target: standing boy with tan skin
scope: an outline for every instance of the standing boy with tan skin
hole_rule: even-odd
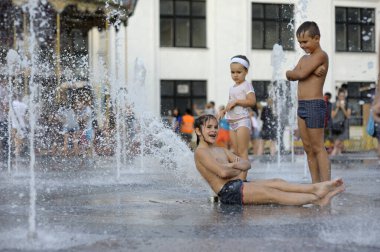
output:
[[[302,184],[290,183],[281,179],[257,180],[248,182],[244,182],[240,179],[240,175],[250,169],[250,161],[240,158],[224,147],[217,147],[215,144],[218,132],[218,122],[215,116],[211,115],[202,115],[195,120],[194,126],[197,137],[197,147],[194,153],[195,163],[198,170],[202,176],[208,183],[214,192],[217,193],[222,204],[276,204],[300,206],[306,204],[313,204],[321,206],[327,205],[330,201],[332,197],[344,191],[343,179],[339,179],[313,184]]]
[[[331,175],[330,164],[327,152],[324,145],[324,124],[325,116],[327,111],[325,102],[323,98],[323,87],[327,73],[328,67],[328,55],[320,48],[320,34],[319,29],[316,23],[307,21],[303,23],[298,29],[296,33],[300,46],[307,54],[302,57],[294,69],[286,72],[287,79],[293,81],[298,81],[298,125],[304,149],[306,153],[310,172],[313,183],[331,180]]]

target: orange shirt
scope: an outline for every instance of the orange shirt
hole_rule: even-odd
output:
[[[184,115],[183,117],[182,115],[182,119],[181,132],[183,133],[192,134],[194,130],[194,122],[195,120],[193,116],[189,115]]]

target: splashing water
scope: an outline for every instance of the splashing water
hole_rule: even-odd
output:
[[[281,154],[284,153],[285,145],[289,141],[291,146],[290,146],[292,157],[292,162],[294,162],[293,133],[295,125],[296,119],[295,115],[296,99],[296,85],[294,82],[289,85],[283,78],[283,66],[285,62],[285,57],[282,46],[275,44],[273,48],[271,57],[272,75],[272,88],[275,89],[271,91],[271,95],[274,102],[276,114],[277,114],[277,155],[278,155],[277,159],[278,167],[280,167],[281,158]],[[284,139],[285,131],[290,131],[290,140],[288,141]]]

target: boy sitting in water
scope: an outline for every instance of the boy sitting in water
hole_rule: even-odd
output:
[[[248,182],[244,182],[238,178],[241,173],[249,170],[251,167],[249,160],[242,159],[225,148],[215,146],[218,130],[218,123],[216,117],[212,115],[202,115],[195,120],[194,126],[197,137],[197,147],[194,154],[196,167],[200,173],[205,179],[213,190],[219,197],[222,204],[262,204],[275,203],[283,205],[302,205],[311,203],[317,205],[322,206],[326,205],[330,202],[331,198],[344,190],[343,180],[339,179],[313,184],[293,184],[281,179],[259,180]]]

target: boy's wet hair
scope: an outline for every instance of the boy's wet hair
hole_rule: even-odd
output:
[[[315,22],[311,21],[306,21],[298,28],[296,32],[296,36],[298,37],[307,32],[309,33],[310,37],[314,38],[316,35],[320,36],[320,31],[318,26]]]
[[[207,125],[205,124],[212,119],[217,120],[215,116],[210,114],[205,114],[207,115],[202,115],[197,118],[194,122],[194,129],[199,128],[201,131],[201,126]],[[197,137],[197,145],[198,145],[200,140],[198,134]]]

